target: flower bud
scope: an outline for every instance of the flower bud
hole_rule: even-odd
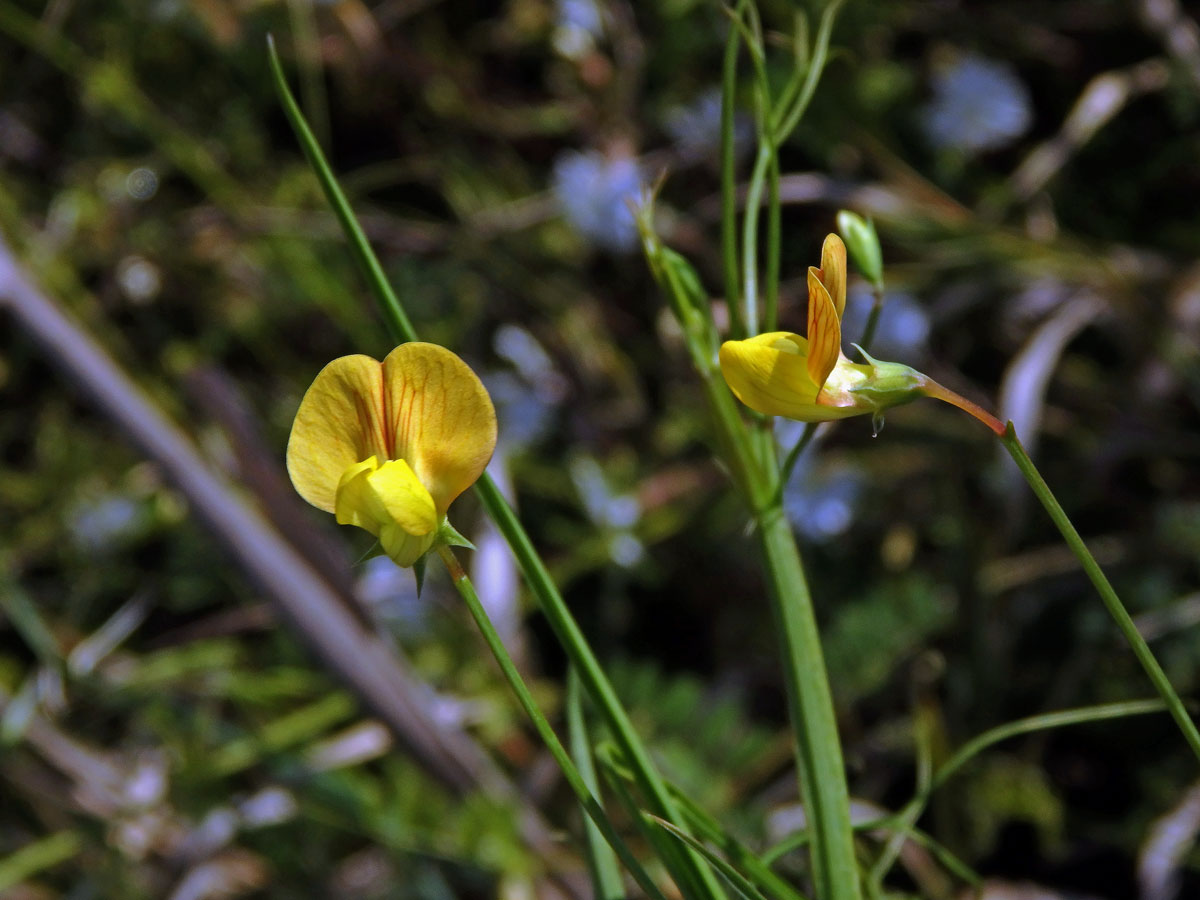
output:
[[[872,221],[848,210],[840,210],[837,216],[838,228],[852,259],[865,278],[876,288],[882,289],[883,283],[881,247]]]

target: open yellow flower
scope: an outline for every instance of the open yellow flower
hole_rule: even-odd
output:
[[[288,443],[286,468],[298,493],[311,504],[336,516],[338,523],[356,525],[378,537],[385,552],[401,566],[411,566],[431,548],[450,504],[481,476],[494,451],[498,426],[490,397],[475,373],[454,353],[434,344],[414,342],[398,346],[381,362],[364,355],[345,356],[329,363],[318,375],[300,403]]]
[[[745,340],[725,341],[718,354],[722,373],[733,393],[746,405],[767,415],[779,415],[807,422],[820,422],[870,413],[877,414],[885,408],[917,398],[927,379],[907,366],[870,360],[867,364],[852,363],[841,351],[841,320],[845,306],[847,277],[846,249],[840,237],[831,233],[823,243],[821,267],[808,269],[808,338],[788,332],[768,332]]]

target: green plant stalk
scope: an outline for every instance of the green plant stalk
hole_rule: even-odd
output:
[[[783,662],[796,748],[800,788],[813,833],[811,855],[818,900],[857,900],[861,896],[849,812],[849,798],[833,704],[812,604],[795,540],[783,514],[779,468],[770,431],[763,425],[747,426],[729,389],[702,347],[690,346],[691,355],[715,419],[718,442],[735,481],[752,511],[771,586],[771,594],[780,628]],[[651,268],[664,292],[681,294],[680,279],[673,276],[656,239],[644,230],[643,238]],[[683,308],[688,298],[682,295],[671,297],[672,308]],[[750,206],[746,217],[754,217]]]
[[[666,900],[619,835],[586,781],[541,711],[516,667],[478,597],[471,582],[449,546],[442,544],[437,551],[453,582],[515,695],[562,772],[567,782],[591,820],[647,895],[658,900]]]
[[[671,821],[681,821],[666,787],[614,691],[518,518],[490,477],[485,473],[474,486],[475,494],[508,543],[528,585],[597,708],[629,764],[652,812]],[[390,334],[396,341],[413,341],[419,338],[396,295],[287,84],[274,44],[267,42],[271,69],[280,100],[305,154],[346,235],[353,255],[377,300]],[[698,896],[716,898],[724,896],[711,871],[696,854],[683,850],[672,871],[685,881],[699,885]]]
[[[764,328],[768,333],[778,330],[778,289],[780,277],[781,245],[782,240],[781,227],[780,171],[777,146],[772,151],[767,176],[767,255],[765,279],[764,308]]]
[[[272,37],[268,35],[268,55],[274,81],[284,112],[293,128],[310,166],[316,175],[349,243],[352,255],[366,277],[367,282],[381,308],[386,325],[394,340],[418,341],[417,334],[380,264],[345,195],[341,190],[315,136],[288,86]]]
[[[566,714],[570,752],[582,778],[591,794],[598,798],[600,793],[583,707],[582,687],[578,676],[574,669],[569,669],[567,678],[566,699]],[[591,819],[584,819],[585,835],[589,868],[593,885],[593,896],[598,900],[621,900],[626,896],[614,852],[607,844],[601,831]]]
[[[665,831],[670,835],[704,856],[725,878],[744,900],[768,900],[754,884],[727,861],[705,845],[676,826],[658,817],[651,817],[651,822]]]
[[[1104,604],[1162,699],[1196,757],[1200,760],[1200,733],[1181,700],[1107,578],[1023,447],[1010,421],[1000,439],[1037,497],[1044,507],[1097,590]]]
[[[721,123],[721,174],[722,194],[721,233],[726,301],[730,319],[730,333],[732,338],[741,338],[747,335],[741,313],[737,232],[735,126],[735,108],[738,50],[740,45],[738,28],[732,26],[727,41],[723,63]],[[740,17],[745,0],[738,4],[734,15]]]
[[[636,781],[652,811],[673,821],[682,821],[662,779],[637,735],[611,684],[583,635],[515,514],[490,478],[485,475],[476,483],[475,491],[499,530],[506,538],[531,591],[538,600],[542,611],[609,729],[612,737],[632,770]],[[705,885],[706,896],[723,896],[711,873],[698,857],[685,851],[679,874]]]
[[[739,867],[760,889],[779,900],[807,900],[791,884],[775,873],[762,860],[728,832],[722,826],[673,785],[672,792],[693,829],[698,835],[719,847],[735,866]]]
[[[790,715],[795,736],[800,789],[813,836],[811,855],[817,897],[821,900],[857,900],[860,895],[849,810],[849,797],[832,698],[810,594],[795,539],[782,509],[781,483],[774,457],[763,459],[728,387],[717,372],[702,373],[705,391],[734,480],[750,504],[770,583],[772,600],[779,624]]]
[[[793,532],[783,512],[781,501],[776,499],[755,513],[759,541],[766,565],[780,632],[790,714],[796,736],[796,747],[801,793],[813,837],[811,856],[817,898],[824,900],[856,900],[861,896],[849,811],[848,790],[832,697],[810,595]]]
[[[884,879],[898,858],[906,841],[924,806],[911,801],[898,817],[898,824],[867,874],[867,891],[872,894],[882,894]],[[933,772],[931,727],[929,711],[919,706],[915,715],[915,730],[917,757],[915,799],[929,795]]]
[[[863,333],[862,339],[859,343],[862,348],[869,351],[870,346],[874,339],[882,309],[884,300],[884,290],[882,285],[872,285],[873,304]]]

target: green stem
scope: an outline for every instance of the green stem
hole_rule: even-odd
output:
[[[778,501],[756,514],[757,531],[768,571],[780,632],[791,719],[796,736],[796,750],[802,796],[813,839],[811,854],[816,896],[822,900],[856,900],[861,896],[850,820],[848,792],[834,708],[810,595],[794,537]]]
[[[530,589],[539,602],[542,611],[610,731],[611,735],[630,767],[651,811],[674,822],[682,821],[665,784],[636,733],[611,684],[515,514],[486,473],[475,485],[475,492],[500,532],[506,538]],[[681,863],[692,880],[706,885],[707,896],[723,896],[711,873],[695,854],[685,851]]]
[[[884,291],[882,285],[872,285],[873,303],[863,334],[862,339],[859,343],[863,349],[869,351],[874,339],[884,300]]]
[[[808,63],[804,82],[799,94],[790,107],[781,104],[778,117],[773,123],[775,144],[782,144],[797,126],[813,96],[828,59],[828,50],[837,14],[844,0],[832,0],[823,12],[813,50],[812,56]]]
[[[570,749],[572,757],[589,791],[595,796],[599,796],[600,792],[592,755],[592,751],[583,709],[582,687],[578,676],[574,669],[568,669],[566,700],[566,714]],[[625,893],[616,858],[604,838],[603,834],[593,821],[585,820],[585,832],[589,864],[593,885],[593,896],[598,900],[623,900]]]
[[[747,335],[741,312],[740,297],[737,231],[735,129],[735,111],[738,50],[740,44],[738,27],[731,26],[725,49],[723,65],[721,126],[721,192],[722,200],[721,233],[724,267],[726,302],[730,319],[730,336],[736,340]],[[740,18],[744,0],[738,6],[734,14]]]
[[[710,367],[696,366],[715,419],[718,442],[734,479],[753,513],[770,578],[772,600],[780,627],[784,670],[795,737],[800,791],[813,827],[812,864],[819,900],[858,900],[860,894],[850,821],[848,793],[832,699],[813,610],[795,539],[782,513],[778,463],[769,431],[747,425],[726,383]],[[676,281],[661,276],[662,267],[654,264],[662,252],[652,237],[646,241],[647,253],[664,291],[679,291]]]
[[[583,636],[519,520],[490,477],[484,473],[473,490],[511,548],[526,581],[614,738],[630,765],[653,813],[671,821],[681,821],[665,786],[607,678]],[[268,43],[272,75],[285,112],[328,201],[335,211],[358,262],[378,302],[389,331],[398,340],[410,341],[419,339],[369,243],[286,82],[273,42]],[[697,896],[719,898],[724,896],[711,871],[695,854],[682,849],[673,871],[685,882],[694,885]]]
[[[307,160],[316,175],[349,243],[354,260],[364,272],[367,282],[382,310],[385,322],[395,340],[418,341],[416,332],[355,216],[298,104],[288,86],[272,37],[268,36],[268,54],[273,77],[285,114],[292,126]]]
[[[1168,709],[1194,754],[1200,759],[1200,733],[1175,690],[1113,588],[1018,439],[1013,425],[1010,421],[1001,437],[1001,441],[1075,555],[1100,595],[1103,602]]]
[[[767,256],[765,278],[764,317],[764,330],[769,333],[778,329],[778,288],[780,277],[781,240],[780,166],[778,156],[778,147],[772,144],[767,179],[768,206],[767,215]]]
[[[818,428],[817,423],[806,423],[803,433],[787,456],[781,468],[780,485],[786,486],[800,458],[815,436]]]
[[[750,335],[759,334],[757,263],[758,222],[766,176],[773,153],[771,146],[765,142],[767,138],[765,130],[760,132],[761,143],[747,191],[743,221],[742,250],[743,303],[745,323]]]
[[[561,770],[568,784],[593,822],[647,895],[662,900],[666,900],[618,833],[538,706],[511,658],[478,597],[471,582],[449,546],[443,544],[438,549],[438,553],[487,644],[519,702]]]

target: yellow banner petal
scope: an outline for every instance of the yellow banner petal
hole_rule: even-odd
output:
[[[383,362],[386,428],[393,447],[392,457],[407,460],[418,478],[431,494],[439,522],[452,501],[481,476],[494,451],[497,437],[496,413],[485,388],[474,373],[456,354],[437,345],[415,341],[398,346]]]
[[[842,240],[838,235],[830,233],[823,243],[820,279],[826,288],[833,302],[839,322],[843,316],[846,300],[847,278],[847,250]]]
[[[303,397],[292,428],[287,450],[287,468],[293,484],[300,495],[312,505],[329,512],[334,512],[339,481],[347,468],[371,456],[387,459],[389,455],[384,429],[383,374],[379,362],[365,355],[353,355],[333,360],[319,374]]]
[[[809,376],[819,389],[825,384],[840,355],[840,319],[828,291],[821,280],[817,269],[810,267],[808,271],[809,304],[808,309],[808,348],[807,369]]]

